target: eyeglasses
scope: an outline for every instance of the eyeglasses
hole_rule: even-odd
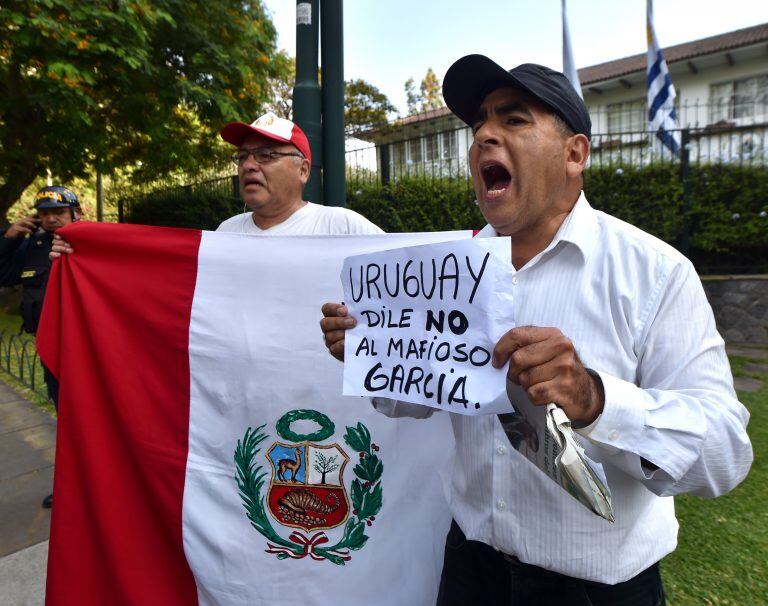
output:
[[[230,155],[232,160],[238,166],[243,164],[249,156],[253,156],[257,163],[262,164],[269,164],[281,157],[288,156],[303,158],[304,156],[298,152],[283,152],[277,151],[267,148],[254,148],[250,149],[242,148]]]

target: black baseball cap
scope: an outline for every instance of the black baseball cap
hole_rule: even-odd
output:
[[[498,88],[511,87],[522,89],[545,105],[568,125],[575,134],[583,134],[591,139],[591,120],[587,109],[583,101],[564,74],[541,65],[528,63],[506,70],[487,57],[473,53],[458,60],[448,69],[443,81],[443,95],[448,108],[464,122],[471,126],[485,97]]]

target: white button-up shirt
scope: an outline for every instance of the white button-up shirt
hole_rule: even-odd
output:
[[[558,327],[572,341],[584,365],[598,373],[605,389],[605,407],[598,420],[580,433],[587,455],[603,464],[612,496],[616,520],[613,524],[591,513],[511,446],[495,414],[475,417],[451,415],[457,449],[450,492],[453,516],[469,539],[482,541],[525,562],[579,578],[613,584],[631,578],[675,549],[678,529],[672,495],[685,492],[714,497],[732,489],[747,475],[753,451],[745,430],[749,414],[736,398],[728,359],[700,281],[691,263],[672,247],[634,227],[593,208],[582,195],[548,247],[515,273],[510,288],[516,326]],[[431,408],[374,398],[376,409],[393,416],[428,416]],[[489,225],[477,237],[498,236]]]

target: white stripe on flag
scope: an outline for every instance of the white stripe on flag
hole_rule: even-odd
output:
[[[256,238],[234,234],[204,232],[200,248],[197,282],[189,329],[190,373],[191,377],[189,448],[183,510],[184,551],[196,580],[200,605],[312,605],[374,603],[381,605],[434,604],[440,577],[444,541],[450,519],[442,482],[453,451],[453,433],[446,413],[425,420],[391,419],[374,411],[368,399],[342,396],[342,366],[326,352],[318,324],[322,302],[341,300],[340,273],[344,257],[371,251],[471,236],[469,232],[372,236]],[[332,484],[341,473],[349,504],[353,499],[350,488],[360,456],[347,442],[344,433],[361,423],[368,429],[383,465],[381,510],[370,524],[361,524],[368,539],[359,549],[338,549],[348,559],[342,565],[320,557],[322,550],[338,544],[348,523],[356,523],[356,512],[349,506],[346,521],[336,527],[304,528],[281,523],[272,491],[285,488],[310,504],[308,514],[345,503],[343,490],[334,496],[317,489],[318,453],[342,463],[345,452],[350,462],[325,478]],[[260,493],[265,518],[276,534],[269,537],[253,526],[247,517],[243,497],[237,490],[234,451],[247,429],[262,426],[266,436],[254,461],[266,475]],[[280,432],[276,424],[289,410],[315,411],[310,416],[329,419],[335,426],[332,436],[299,440]],[[288,425],[295,434],[318,433],[317,421],[300,420]],[[273,466],[284,459],[285,482],[280,483]]]

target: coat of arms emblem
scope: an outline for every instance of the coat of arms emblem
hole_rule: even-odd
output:
[[[237,445],[235,452],[236,481],[246,514],[253,527],[268,540],[266,551],[281,560],[310,557],[319,561],[325,560],[342,565],[351,558],[350,551],[361,549],[369,539],[364,530],[372,525],[382,506],[382,485],[383,465],[378,455],[379,447],[371,441],[370,431],[361,423],[347,428],[343,438],[347,447],[357,452],[358,460],[353,469],[354,477],[348,494],[343,472],[351,458],[339,443],[319,444],[333,436],[336,428],[328,416],[313,410],[293,410],[282,416],[276,424],[276,432],[284,441],[276,441],[266,450],[265,457],[272,471],[266,493],[262,496],[267,473],[259,456],[261,443],[267,439],[263,424],[255,429],[249,428]],[[314,421],[320,428],[311,434],[296,434],[290,427],[297,421]],[[330,540],[325,531],[344,526],[341,536],[333,545],[325,546]],[[285,539],[273,527],[270,517],[279,525],[295,529]]]

